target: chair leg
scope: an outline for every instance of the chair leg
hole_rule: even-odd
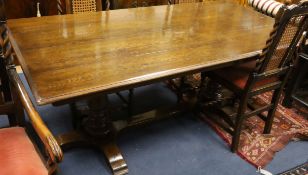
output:
[[[22,104],[17,104],[20,106],[17,106],[15,113],[18,125],[21,126],[25,126],[26,122],[25,123],[25,118],[24,111],[22,107]]]
[[[19,125],[17,123],[16,116],[12,114],[8,114],[7,117],[8,115],[9,126],[12,127]]]
[[[263,133],[265,134],[269,134],[271,131],[272,125],[275,115],[276,109],[278,105],[279,100],[281,93],[282,90],[280,89],[278,89],[274,91],[271,102],[273,104],[273,108],[268,111],[268,114],[266,120],[264,129]]]
[[[132,106],[133,101],[134,89],[129,89],[128,100],[128,114],[130,118],[132,115],[132,111],[133,109],[132,108],[133,104]]]
[[[268,113],[268,114],[265,125],[264,129],[263,134],[270,134],[271,130],[274,117],[274,114],[276,110],[275,109],[271,109]]]
[[[183,76],[181,77],[180,78],[180,83],[178,89],[176,90],[177,92],[176,91],[177,99],[177,103],[180,103],[183,99],[183,90],[185,87],[185,82],[186,78]]]
[[[231,150],[233,153],[237,152],[239,144],[241,131],[243,120],[243,116],[242,114],[238,116],[237,119],[234,130],[232,138]]]
[[[201,78],[199,86],[200,90],[201,90],[201,89],[206,87],[206,82],[205,81],[207,76],[206,72],[201,72]]]
[[[245,118],[245,113],[246,111],[248,98],[246,94],[245,96],[242,96],[240,102],[238,110],[238,114],[237,115],[235,124],[234,129],[234,131],[232,135],[232,139],[231,150],[233,153],[237,152],[239,144],[241,131],[243,122]]]
[[[207,84],[206,80],[207,76],[206,72],[201,72],[201,80],[199,86],[200,89],[198,95],[198,100],[199,102],[203,102],[204,98],[205,95],[207,90],[206,87],[207,89]]]
[[[23,108],[21,108],[20,104],[19,106],[15,106],[14,110],[15,110],[13,114],[8,114],[9,125],[12,126],[25,126],[25,118]]]
[[[51,165],[47,165],[48,173],[48,175],[56,175],[58,171],[58,167],[57,164],[53,164]]]
[[[10,126],[25,126],[25,119],[24,112],[21,101],[20,100],[17,94],[16,90],[14,86],[11,86],[11,94],[12,100],[14,104],[14,111],[11,112],[13,113],[8,115],[9,121]]]

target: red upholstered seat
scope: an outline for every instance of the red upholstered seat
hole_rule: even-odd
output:
[[[31,141],[22,127],[13,127],[9,128],[1,128],[0,131],[0,175],[48,175],[48,172],[41,159],[35,149]]]
[[[214,75],[215,74],[226,81],[227,81],[232,84],[237,88],[242,89],[244,89],[248,80],[250,73],[255,70],[256,64],[256,60],[254,60],[252,61],[234,66],[221,69],[214,71]],[[255,88],[277,81],[278,79],[276,76],[275,78],[265,79],[261,81],[256,82],[255,86],[253,87]]]

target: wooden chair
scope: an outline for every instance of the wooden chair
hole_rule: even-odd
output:
[[[102,0],[65,0],[65,3],[63,3],[63,0],[57,0],[58,8],[58,14],[71,14],[84,13],[91,12],[102,11]],[[109,5],[108,4],[107,9],[109,9]],[[109,4],[110,4],[108,0],[107,2]],[[65,8],[64,6],[65,4]]]
[[[307,70],[308,64],[308,49],[307,40],[308,38],[307,33],[304,38],[299,49],[299,53],[297,56],[294,64],[294,68],[290,75],[290,77],[288,80],[286,87],[284,91],[284,98],[282,102],[282,105],[289,108],[292,107],[293,101],[296,101],[298,105],[299,104],[303,106],[308,107],[308,68]]]
[[[10,125],[12,127],[0,129],[0,175],[17,175],[26,174],[37,175],[52,174],[56,169],[57,165],[62,159],[62,152],[57,142],[36,111],[16,71],[13,61],[12,47],[9,40],[9,32],[7,28],[5,14],[4,1],[0,0],[0,76],[1,84],[0,95],[0,113],[8,116]],[[36,133],[43,144],[46,151],[42,154],[38,152],[36,147],[28,136],[24,127],[23,106]],[[43,154],[47,159],[43,158]]]
[[[220,108],[217,107],[214,111],[224,120],[218,120],[218,118],[210,118],[215,122],[232,135],[232,142],[231,149],[233,152],[237,151],[238,147],[241,129],[243,121],[249,117],[259,115],[265,122],[264,133],[270,133],[275,111],[279,101],[280,96],[292,66],[292,57],[296,50],[297,46],[303,35],[303,31],[307,30],[308,19],[308,2],[303,2],[297,5],[288,6],[282,6],[279,10],[275,18],[273,29],[268,40],[266,41],[266,45],[261,54],[255,58],[251,58],[249,62],[231,67],[223,68],[215,71],[202,73],[202,77],[203,81],[207,77],[217,82],[233,92],[235,96],[239,101],[239,104],[233,106],[236,112],[233,114],[228,114]],[[261,107],[256,108],[250,103],[250,99],[255,96],[269,91],[273,91],[271,103]],[[206,108],[208,109],[202,109],[205,114],[212,109]],[[266,118],[262,113],[268,111]],[[200,93],[200,99],[202,102],[202,93]]]

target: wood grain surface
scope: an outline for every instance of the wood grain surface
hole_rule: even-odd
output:
[[[274,20],[253,10],[228,1],[213,1],[200,3],[187,3],[169,6],[161,6],[115,10],[83,14],[54,16],[35,18],[9,20],[8,25],[11,31],[10,36],[11,41],[36,100],[39,105],[67,100],[100,92],[110,92],[139,86],[186,74],[193,73],[203,70],[208,70],[245,60],[247,57],[255,55],[265,46],[265,42],[272,28]]]

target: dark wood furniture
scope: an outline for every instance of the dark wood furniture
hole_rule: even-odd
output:
[[[260,115],[265,121],[264,133],[270,133],[275,111],[283,88],[290,72],[292,65],[292,59],[296,50],[296,46],[302,37],[303,32],[307,29],[308,22],[307,18],[308,14],[308,3],[306,2],[297,5],[289,7],[282,6],[275,18],[275,23],[273,29],[270,33],[270,38],[266,41],[266,45],[261,54],[256,57],[251,61],[243,64],[239,64],[235,66],[221,69],[210,72],[206,72],[202,73],[203,77],[207,77],[218,82],[235,93],[235,98],[239,100],[239,104],[235,106],[235,112],[227,115],[224,110],[218,109],[220,116],[224,118],[224,123],[220,122],[217,118],[212,118],[232,135],[232,144],[231,149],[233,152],[237,151],[243,121],[249,117]],[[259,94],[263,93],[273,91],[271,103],[260,107],[255,107],[250,103],[250,99]],[[263,117],[262,112],[268,111],[266,117]],[[213,108],[208,108],[204,110],[206,112],[210,110],[215,111]]]
[[[109,92],[133,86],[138,86],[160,81],[172,77],[183,74],[187,74],[210,68],[235,64],[247,60],[247,56],[253,56],[258,54],[263,42],[258,40],[265,40],[273,22],[270,18],[246,8],[240,7],[233,3],[221,1],[212,3],[188,3],[172,6],[173,10],[168,6],[149,7],[141,9],[127,9],[86,14],[55,16],[40,18],[18,19],[8,20],[10,31],[10,39],[38,104],[42,105],[62,101],[68,101],[83,96],[105,91]],[[224,10],[225,14],[216,14],[218,6]],[[218,46],[223,41],[226,45],[223,52]],[[196,13],[182,14],[187,8]],[[246,44],[235,38],[247,38]],[[39,64],[40,56],[44,56],[44,64]],[[212,34],[230,35],[222,40],[222,36]],[[231,18],[227,16],[237,11]],[[241,18],[242,13],[249,17]],[[165,17],[172,14],[171,19]],[[140,17],[146,19],[139,22]],[[254,38],[257,32],[259,38]],[[183,39],[187,42],[177,42]],[[190,21],[195,20],[194,26]]]
[[[292,72],[291,77],[286,88],[284,97],[283,104],[286,107],[292,107],[293,100],[303,105],[304,106],[308,107],[308,68],[307,70],[308,64],[308,59],[307,50],[307,46],[304,47],[306,47],[301,54],[300,53],[297,61],[298,61],[294,70],[294,72]]]
[[[111,3],[112,9],[118,9],[129,8],[144,7],[151,6],[162,5],[166,5],[168,4],[168,0],[111,0]]]
[[[19,100],[15,93],[11,93],[16,89],[11,89],[10,84],[10,80],[8,75],[7,72],[6,62],[7,62],[6,58],[9,57],[12,52],[10,43],[8,41],[8,37],[6,34],[5,18],[0,18],[2,19],[0,23],[0,51],[1,55],[0,60],[0,115],[8,115],[9,122],[11,126],[22,125],[24,124],[24,116],[23,109]],[[3,15],[3,9],[0,9],[0,15]],[[6,47],[10,47],[7,50]],[[0,3],[2,3],[1,0]]]
[[[102,0],[65,0],[65,4],[64,5],[63,0],[57,0],[58,6],[58,14],[75,14],[80,13],[91,12],[102,11]],[[109,7],[108,8],[109,10]]]
[[[73,11],[73,4],[72,6],[71,0],[21,0],[23,1],[17,0],[5,0],[6,8],[8,9],[7,14],[8,19],[25,18],[32,17],[36,17],[37,15],[37,3],[40,3],[39,8],[40,6],[40,12],[42,16],[48,16],[60,14],[72,13]],[[97,0],[99,1],[93,0],[96,2],[94,8],[91,8],[92,2],[92,0],[91,0],[81,0],[76,3],[80,2],[83,3],[87,5],[88,4],[91,4],[90,6],[88,6],[88,9],[81,9],[79,8],[75,10],[77,11],[84,10],[88,11],[92,9],[96,8],[97,11],[101,11],[104,6],[105,8],[103,9],[109,8],[109,1],[103,1],[104,4],[102,4],[102,0]]]
[[[4,2],[1,0],[0,3],[0,66],[1,94],[0,113],[8,116],[10,125],[15,127],[0,129],[1,145],[0,151],[7,151],[12,154],[5,152],[1,152],[1,168],[0,173],[9,174],[35,174],[35,172],[48,173],[53,173],[56,169],[57,165],[62,159],[62,151],[56,140],[46,126],[35,109],[16,71],[14,64],[13,48],[9,40],[9,33],[6,22]],[[24,114],[23,108],[25,109],[36,133],[43,144],[46,151],[44,156],[47,156],[47,160],[39,159],[44,157],[38,155],[34,146],[23,128],[25,123],[23,114]],[[31,166],[27,166],[19,164],[24,161],[30,161]],[[17,169],[13,166],[19,166]],[[43,167],[45,163],[46,168]]]
[[[268,0],[264,1],[258,0],[248,0],[248,5],[252,7],[258,11],[266,15],[270,16],[275,17],[279,10],[284,4],[276,1],[274,0]]]
[[[171,0],[171,3],[174,4],[188,3],[194,3],[199,2],[203,2],[203,0],[172,0],[174,1]]]
[[[5,0],[4,3],[5,1],[7,12],[7,17],[10,19],[21,18],[32,17],[36,17],[37,15],[37,4],[39,1],[40,5],[40,11],[42,16],[54,15],[58,14],[57,7],[57,1],[61,1],[59,0]],[[63,1],[65,0],[61,0]]]
[[[199,72],[213,70],[221,67],[235,65],[246,61],[259,54],[265,40],[273,25],[273,19],[229,1],[216,1],[200,3],[186,3],[175,5],[150,7],[69,15],[53,16],[38,18],[8,20],[10,31],[9,36],[19,61],[38,105],[51,104],[57,105],[86,102],[88,106],[89,118],[84,120],[84,131],[86,131],[86,137],[80,137],[81,133],[73,133],[58,137],[59,143],[64,147],[72,141],[82,141],[90,135],[95,135],[91,141],[103,150],[115,174],[123,174],[128,172],[127,166],[116,145],[110,142],[114,130],[119,130],[152,120],[156,116],[160,118],[162,111],[148,112],[153,118],[140,119],[136,117],[145,115],[140,114],[128,121],[121,122],[112,120],[108,111],[108,104],[106,96],[102,98],[104,94],[112,93]],[[225,47],[220,47],[223,42]]]

